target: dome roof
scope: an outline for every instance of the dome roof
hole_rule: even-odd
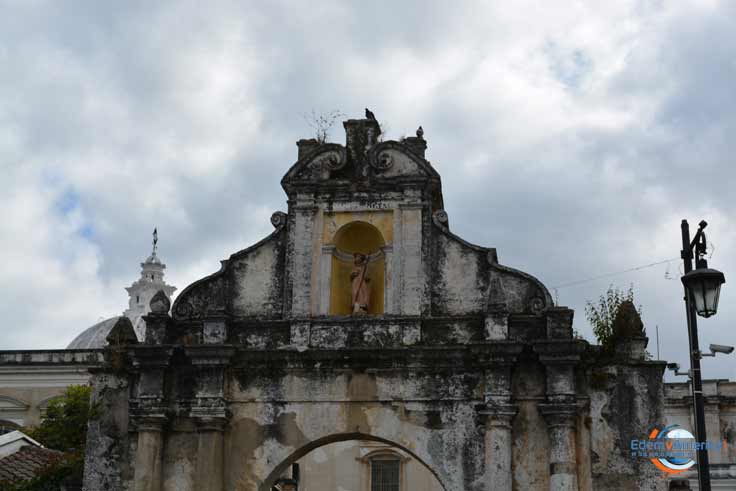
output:
[[[115,316],[97,323],[85,330],[80,334],[68,345],[66,349],[95,349],[104,348],[107,343],[106,338],[120,317],[121,316]]]

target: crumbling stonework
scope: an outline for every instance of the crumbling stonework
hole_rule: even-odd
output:
[[[424,156],[426,145],[422,132],[401,142],[379,142],[380,126],[374,119],[345,121],[347,145],[299,141],[299,158],[281,181],[288,196],[288,212],[273,214],[274,233],[257,244],[232,255],[217,272],[186,287],[172,307],[157,305],[146,318],[145,343],[109,346],[105,365],[94,375],[95,398],[103,410],[90,427],[85,489],[267,491],[292,463],[322,445],[345,440],[371,440],[392,445],[424,464],[447,490],[518,490],[665,489],[665,483],[644,464],[629,457],[628,438],[642,438],[662,417],[662,363],[624,357],[603,363],[587,342],[572,338],[572,310],[554,305],[547,289],[534,277],[500,264],[495,249],[472,245],[450,232],[438,174]],[[382,245],[373,252],[383,261],[382,312],[357,316],[331,315],[341,256],[338,232],[358,220],[381,235]]]

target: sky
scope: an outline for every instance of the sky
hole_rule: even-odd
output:
[[[681,219],[708,221],[708,241],[714,245],[709,265],[726,273],[718,316],[700,320],[700,342],[736,345],[736,166],[736,2],[707,0],[587,2],[564,1],[469,2],[233,1],[120,2],[0,0],[0,201],[3,211],[0,221],[0,314],[4,320],[0,349],[62,349],[84,328],[127,308],[126,287],[139,276],[139,263],[150,253],[152,228],[159,227],[159,254],[167,264],[167,281],[180,288],[219,269],[219,261],[271,232],[270,214],[287,208],[279,180],[296,158],[296,140],[313,136],[305,114],[338,111],[354,119],[371,107],[391,140],[410,135],[422,124],[428,144],[427,157],[443,177],[443,195],[453,232],[474,243],[497,248],[500,263],[532,273],[548,286],[559,303],[575,309],[574,329],[591,342],[595,339],[585,317],[585,302],[597,299],[610,286],[634,290],[655,357],[658,328],[660,358],[689,365],[679,256]],[[736,378],[736,359],[734,355],[703,359],[704,378]],[[564,287],[569,283],[667,260],[671,262]],[[329,139],[344,143],[344,132],[338,122]]]

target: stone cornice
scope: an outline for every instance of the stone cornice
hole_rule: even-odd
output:
[[[548,339],[546,340],[538,340],[533,343],[533,349],[538,355],[540,361],[545,364],[565,364],[574,365],[579,363],[588,346],[587,341],[572,339]]]
[[[238,349],[234,346],[228,345],[197,345],[195,346],[189,346],[184,348],[187,357],[191,360],[193,365],[202,366],[219,366],[228,365]]]
[[[104,360],[103,354],[105,350],[99,349],[93,349],[89,350],[4,350],[0,351],[0,366],[25,365],[74,365],[78,366],[82,365],[87,366],[101,365]]]
[[[133,348],[127,350],[134,367],[140,370],[163,369],[167,367],[170,363],[171,357],[174,351],[173,347],[169,346],[149,345],[137,345]]]
[[[509,359],[501,356],[499,352],[505,355],[509,350],[515,352],[521,350],[521,346],[514,343],[490,343],[448,347],[431,346],[433,347],[418,346],[407,348],[354,348],[332,349],[310,349],[302,351],[290,350],[238,350],[232,362],[233,368],[267,368],[310,369],[318,367],[322,369],[390,369],[394,368],[462,371],[467,370],[484,370],[492,360],[500,360],[504,363],[510,363]]]

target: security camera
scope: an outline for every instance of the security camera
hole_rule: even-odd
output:
[[[691,370],[684,371],[680,371],[680,364],[678,363],[673,362],[667,364],[667,369],[672,371],[677,376],[686,376],[690,377],[691,372],[689,371]]]
[[[710,344],[709,348],[712,353],[715,353],[730,354],[734,351],[734,347],[732,346],[723,345],[715,344]]]

